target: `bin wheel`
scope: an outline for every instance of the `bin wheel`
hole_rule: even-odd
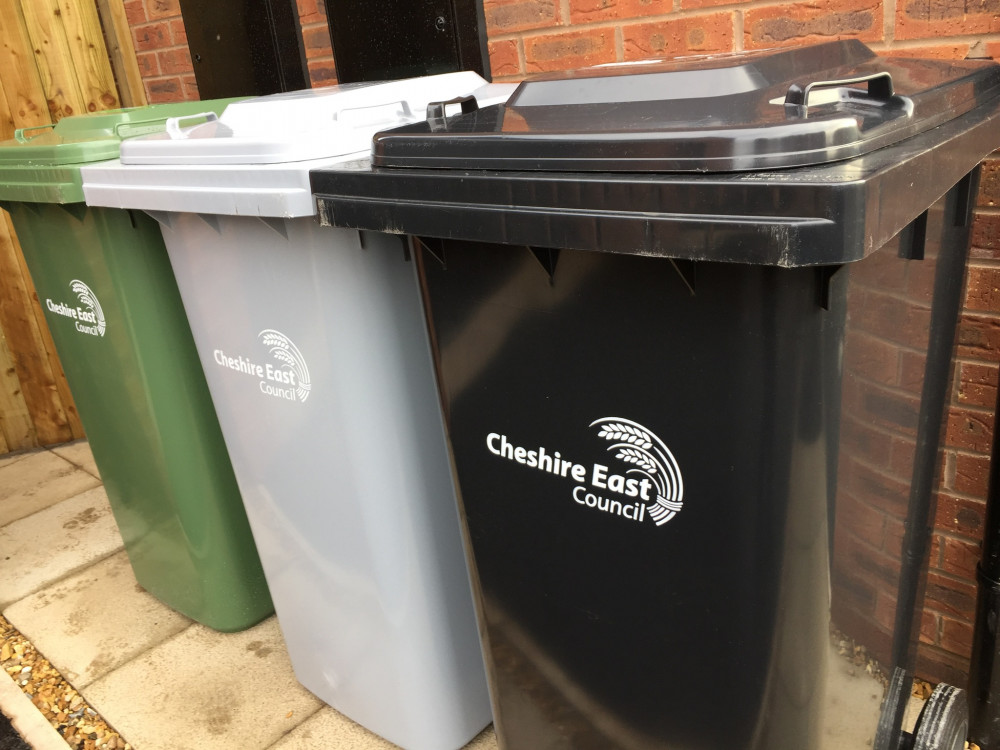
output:
[[[897,720],[897,712],[900,702],[908,699],[910,681],[906,671],[898,667],[893,670],[882,705],[877,728],[873,744],[873,750],[899,750],[899,740],[894,746],[891,741]]]
[[[922,710],[915,728],[913,750],[963,750],[969,729],[969,713],[966,692],[951,685],[939,684],[932,693]]]

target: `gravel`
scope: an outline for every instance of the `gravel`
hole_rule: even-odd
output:
[[[133,750],[132,746],[121,737],[32,645],[29,641],[4,618],[0,615],[0,665],[71,747],[77,750]]]

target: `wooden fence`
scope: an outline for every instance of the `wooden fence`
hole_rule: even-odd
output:
[[[50,124],[65,116],[145,104],[145,96],[122,0],[0,0],[0,139],[11,139],[16,128]],[[63,442],[82,437],[84,433],[8,214],[0,211],[0,453]]]

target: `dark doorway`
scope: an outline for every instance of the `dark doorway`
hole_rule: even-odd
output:
[[[295,0],[228,0],[224,2],[206,2],[202,0],[179,0],[201,99],[208,99],[246,95],[260,95],[309,88],[309,80]]]
[[[336,0],[326,3],[339,82],[375,81],[471,69],[490,80],[482,0]]]

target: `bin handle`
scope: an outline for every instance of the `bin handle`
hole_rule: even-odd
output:
[[[16,129],[14,135],[15,140],[21,143],[26,143],[38,135],[42,135],[40,133],[35,136],[26,136],[25,133],[35,130],[44,130],[56,127],[54,123],[50,123],[48,124],[28,127]]]
[[[133,137],[160,131],[169,118],[163,117],[158,117],[144,120],[130,121],[119,122],[115,124],[113,130],[115,137]],[[128,132],[123,136],[122,133],[128,130],[134,130],[134,132]]]
[[[787,91],[784,103],[787,106],[807,106],[810,93],[813,89],[840,87],[861,83],[868,83],[867,93],[869,98],[881,101],[887,101],[894,96],[894,89],[891,74],[885,70],[870,74],[849,78],[826,81],[817,81],[806,84],[803,88],[800,84],[792,84]]]
[[[461,104],[462,115],[476,111],[480,108],[474,95],[467,95],[458,97],[445,101],[431,102],[427,104],[426,115],[426,119],[432,131],[447,130],[447,109],[449,105]]]
[[[412,118],[412,113],[408,103],[403,100],[359,107],[347,108],[334,113],[333,119],[338,122],[350,127],[377,125],[388,123],[394,123]]]
[[[207,122],[219,121],[218,113],[207,111],[205,112],[166,118],[165,130],[171,140],[176,140],[185,139],[189,136],[181,129],[181,123],[185,121],[202,118]]]

